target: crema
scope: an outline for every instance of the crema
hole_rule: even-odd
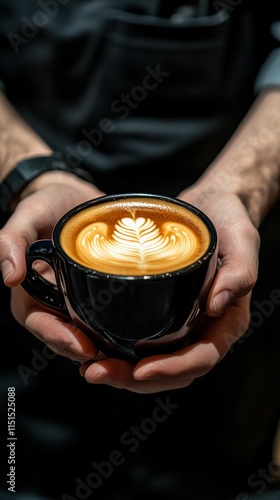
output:
[[[209,246],[210,236],[207,228],[203,221],[193,212],[182,206],[175,206],[167,201],[139,197],[126,200],[117,200],[87,208],[71,217],[66,223],[60,234],[60,243],[66,254],[74,261],[86,267],[103,273],[126,276],[141,276],[168,273],[189,266],[204,256]]]

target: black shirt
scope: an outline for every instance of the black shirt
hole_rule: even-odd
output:
[[[175,10],[179,3],[156,2],[145,0],[49,0],[33,1],[1,0],[0,55],[0,74],[9,98],[26,120],[52,148],[63,151],[72,165],[82,164],[93,172],[98,186],[106,192],[146,191],[176,195],[183,188],[195,181],[216,155],[232,133],[254,98],[254,82],[262,62],[275,46],[269,30],[271,22],[277,18],[279,7],[267,6],[266,11],[246,0],[233,2],[211,2],[203,15],[188,16],[186,9]]]

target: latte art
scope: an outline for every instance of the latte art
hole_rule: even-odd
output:
[[[83,229],[77,237],[76,246],[76,253],[81,263],[98,270],[110,273],[119,274],[125,269],[125,274],[148,274],[161,273],[174,268],[186,266],[186,257],[190,262],[190,255],[196,256],[198,244],[195,234],[183,225],[173,222],[164,222],[160,229],[151,219],[142,217],[123,217],[116,225],[111,237],[109,237],[109,227],[104,223],[93,223]]]
[[[170,210],[168,204],[161,205],[157,202],[156,206],[152,203],[145,205],[142,200],[130,205],[112,202],[110,206],[92,209],[80,215],[75,215],[66,225],[61,234],[61,241],[66,252],[77,262],[87,267],[107,274],[139,276],[167,273],[190,265],[201,257],[206,252],[209,241],[207,230],[202,221],[195,214],[191,214],[185,209]]]

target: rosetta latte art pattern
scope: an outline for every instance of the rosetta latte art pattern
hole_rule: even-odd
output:
[[[146,217],[122,217],[115,225],[113,231],[110,235],[110,230],[107,224],[103,222],[94,222],[81,229],[76,241],[76,252],[77,256],[83,264],[99,271],[109,273],[139,275],[163,273],[184,267],[196,260],[199,243],[197,236],[191,229],[180,223],[172,221],[164,222],[158,227],[154,221]]]

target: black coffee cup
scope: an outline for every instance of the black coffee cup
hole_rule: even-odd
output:
[[[204,311],[205,302],[216,273],[217,261],[217,236],[215,228],[210,219],[196,207],[175,198],[150,194],[132,194],[104,196],[84,203],[72,209],[61,218],[54,227],[51,239],[34,241],[28,248],[26,253],[27,273],[22,286],[31,296],[53,310],[66,315],[87,334],[106,356],[136,361],[150,355],[171,352],[190,342]],[[56,280],[55,286],[35,270],[34,262],[43,260],[52,267]],[[189,251],[194,251],[190,260],[188,256]]]

